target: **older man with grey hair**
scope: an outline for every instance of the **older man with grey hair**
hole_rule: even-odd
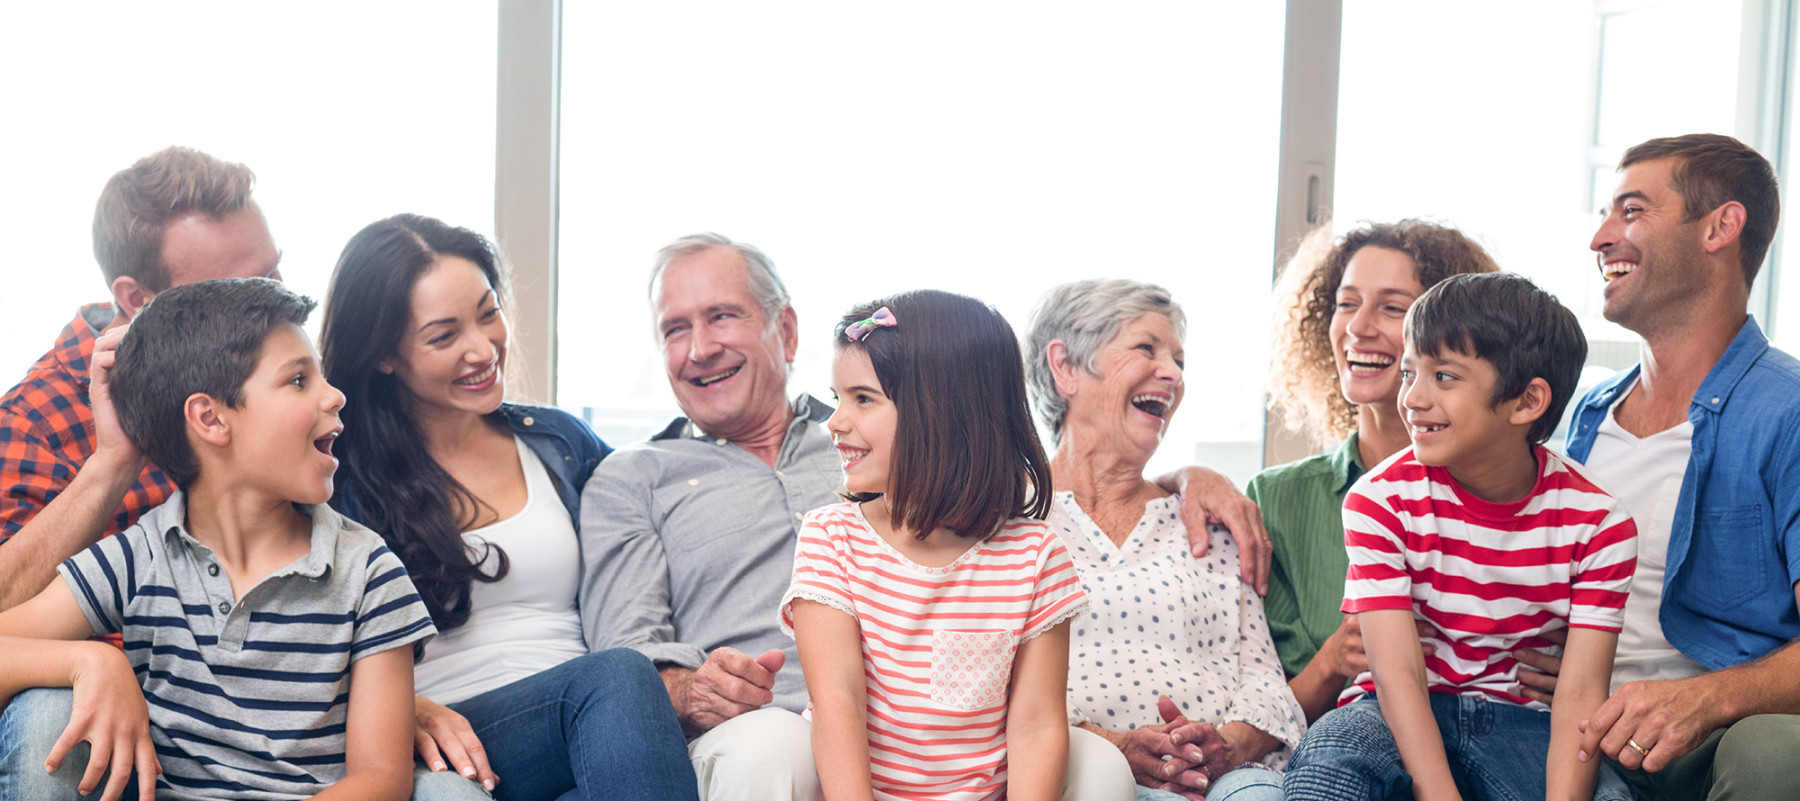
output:
[[[797,714],[807,702],[794,644],[777,626],[776,609],[790,578],[799,521],[807,511],[834,502],[842,480],[840,459],[824,426],[832,407],[805,394],[789,399],[786,380],[797,348],[797,317],[771,261],[754,247],[705,232],[680,238],[658,251],[650,279],[650,301],[670,383],[683,414],[647,441],[619,449],[596,470],[584,493],[581,531],[584,572],[580,605],[589,648],[634,647],[657,663],[686,730],[703,799],[819,798],[821,793],[811,760],[809,727]],[[1217,473],[1193,470],[1194,515],[1222,520],[1249,540],[1267,542],[1254,507]],[[1266,580],[1266,547],[1260,567],[1246,576],[1260,587]]]

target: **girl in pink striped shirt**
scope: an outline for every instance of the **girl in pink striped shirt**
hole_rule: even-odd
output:
[[[1028,413],[1018,341],[1003,317],[979,300],[942,292],[919,290],[855,308],[837,325],[833,387],[840,405],[827,425],[844,459],[846,503],[815,510],[802,524],[791,585],[781,603],[782,626],[796,637],[811,700],[813,750],[824,795],[829,799],[1055,799],[1062,796],[1070,749],[1064,702],[1068,654],[1068,621],[1086,605],[1073,564],[1060,542],[1042,523],[1050,498],[1050,469]]]

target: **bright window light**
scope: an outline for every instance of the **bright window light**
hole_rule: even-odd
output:
[[[246,164],[257,174],[256,195],[283,253],[283,277],[297,290],[322,300],[337,256],[351,235],[366,224],[401,211],[427,214],[489,233],[493,229],[496,3],[405,1],[374,3],[11,3],[0,5],[0,74],[6,75],[5,159],[0,159],[0,214],[11,234],[6,290],[0,293],[0,387],[10,386],[48,349],[82,304],[111,299],[91,251],[94,204],[107,178],[141,157],[178,143]]]
[[[1243,481],[1260,468],[1284,19],[1282,3],[1211,5],[1163,2],[1106,5],[926,2],[900,5],[683,3],[565,5],[560,273],[559,404],[589,410],[603,437],[620,444],[645,438],[677,413],[652,335],[645,284],[652,253],[677,236],[707,229],[757,245],[772,257],[793,293],[802,345],[790,389],[828,398],[831,323],[853,304],[905,289],[936,288],[967,293],[992,303],[1020,329],[1041,293],[1056,283],[1090,277],[1127,277],[1166,285],[1189,314],[1186,397],[1152,469],[1203,461]]]

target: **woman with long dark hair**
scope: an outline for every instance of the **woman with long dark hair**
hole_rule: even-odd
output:
[[[441,633],[416,664],[418,755],[434,772],[452,768],[502,798],[696,798],[696,786],[681,732],[661,680],[648,659],[626,648],[588,654],[575,604],[581,569],[577,533],[582,485],[609,449],[582,421],[556,409],[505,403],[507,277],[494,246],[479,234],[418,215],[399,215],[364,227],[345,247],[333,275],[321,339],[326,378],[347,395],[334,507],[381,534],[408,569]]]

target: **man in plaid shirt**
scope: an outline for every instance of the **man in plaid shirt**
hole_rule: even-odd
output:
[[[188,148],[172,147],[146,157],[110,178],[98,201],[94,223],[95,254],[114,301],[85,306],[59,336],[56,343],[0,401],[0,610],[33,597],[54,579],[56,566],[101,538],[129,527],[139,515],[169,498],[174,485],[123,437],[113,414],[106,381],[116,345],[132,315],[162,289],[199,280],[257,276],[279,278],[279,252],[251,192],[254,178],[249,169]]]

